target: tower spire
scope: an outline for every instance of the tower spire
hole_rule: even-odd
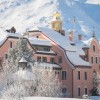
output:
[[[95,38],[96,38],[95,27],[93,27],[93,32],[92,37]]]

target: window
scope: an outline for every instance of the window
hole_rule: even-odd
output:
[[[80,96],[80,87],[78,87],[78,96]]]
[[[93,63],[93,57],[91,57],[91,63]]]
[[[93,50],[95,53],[95,45],[93,45]]]
[[[99,58],[95,57],[96,61],[96,63],[98,63],[98,59]]]
[[[12,48],[12,42],[10,40],[10,48]]]
[[[43,57],[42,60],[43,62],[47,62],[47,58],[45,57]]]
[[[99,66],[99,71],[100,69],[100,64]]]
[[[87,94],[87,88],[85,88],[85,94]]]
[[[78,71],[78,80],[80,80],[80,71]]]
[[[39,61],[41,61],[41,57],[37,57],[37,61],[41,62]]]
[[[36,36],[36,38],[39,38],[39,36]]]
[[[8,54],[5,54],[5,60],[9,59],[8,58]]]
[[[87,80],[87,72],[84,72],[84,79]]]
[[[59,75],[60,74],[59,71],[55,71],[55,75]]]
[[[44,48],[44,51],[50,51],[50,48]]]
[[[50,58],[50,63],[54,63],[54,58]]]
[[[67,94],[67,89],[66,88],[62,88],[62,92],[63,96],[66,96]]]
[[[60,55],[58,58],[58,63],[62,63],[62,57]]]
[[[62,71],[62,80],[66,80],[67,76],[67,75],[66,71]]]

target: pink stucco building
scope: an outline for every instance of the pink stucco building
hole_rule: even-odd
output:
[[[69,32],[68,30],[68,35],[66,35],[62,28],[62,23],[59,17],[60,17],[58,13],[54,16],[55,18],[53,23],[52,21],[52,29],[47,28],[43,27],[36,27],[32,29],[31,29],[27,32],[24,33],[25,37],[19,34],[15,33],[9,33],[1,31],[2,40],[0,42],[0,66],[2,66],[2,62],[7,60],[6,59],[8,58],[8,53],[10,48],[13,48],[20,37],[22,37],[27,38],[29,42],[28,41],[29,48],[34,50],[34,54],[33,57],[37,65],[47,66],[51,67],[55,70],[55,74],[57,74],[62,82],[62,92],[63,96],[68,97],[75,97],[80,98],[85,94],[91,95],[91,90],[93,87],[93,82],[94,72],[98,75],[100,75],[100,45],[98,41],[95,37],[91,37],[91,38],[87,40],[83,40],[82,37],[82,35],[78,34],[77,34],[72,30]],[[74,34],[76,34],[75,36],[74,38]],[[70,35],[70,39],[69,37]]]

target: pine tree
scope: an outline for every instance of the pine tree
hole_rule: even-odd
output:
[[[6,63],[8,62],[7,66],[8,64],[10,68],[14,69],[14,71],[18,70],[19,62],[19,60],[23,57],[27,60],[28,64],[27,62],[27,67],[31,68],[29,67],[33,66],[34,62],[33,57],[33,50],[30,50],[28,47],[28,40],[24,38],[20,38],[18,42],[17,43],[15,48],[10,49],[9,54],[8,61]],[[15,70],[14,68],[15,65]]]

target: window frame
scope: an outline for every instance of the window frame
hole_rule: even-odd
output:
[[[41,62],[41,56],[37,56],[37,62]]]
[[[8,58],[8,54],[5,54],[5,55],[4,59],[7,60]]]
[[[79,70],[77,73],[77,79],[80,80],[81,78],[81,74]]]
[[[67,88],[66,87],[62,87],[62,92],[63,96],[67,96]]]
[[[88,94],[88,90],[86,86],[84,89],[84,94],[88,95],[86,94]]]
[[[59,56],[58,59],[58,64],[61,64],[62,62],[62,56]]]
[[[84,80],[87,80],[87,72],[84,72]]]
[[[13,46],[12,41],[10,41],[10,48],[14,47]]]
[[[67,80],[67,71],[62,71],[62,80]]]
[[[97,65],[98,63],[98,57],[95,57],[95,61]]]
[[[55,61],[53,57],[50,58],[50,63],[54,64]]]
[[[93,46],[93,52],[97,51],[96,50],[96,48],[94,44]]]
[[[81,89],[82,88],[78,87],[78,92],[77,90],[78,96],[79,98],[81,95]]]
[[[42,62],[47,62],[47,57],[42,57]]]
[[[93,65],[94,61],[94,57],[91,57],[91,62]]]

